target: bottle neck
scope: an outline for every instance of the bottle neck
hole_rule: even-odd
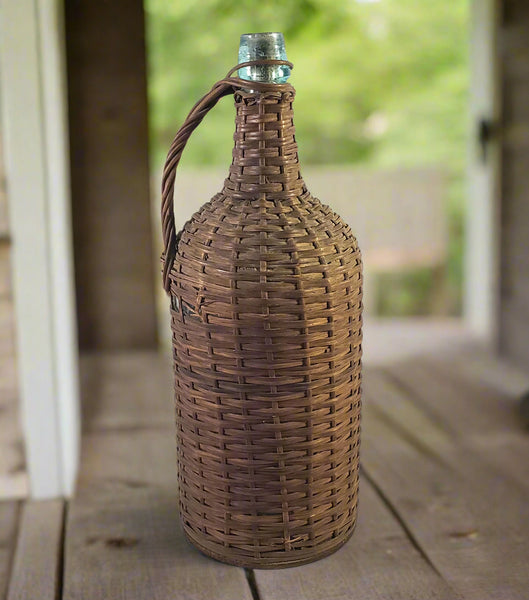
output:
[[[241,35],[238,58],[238,62],[241,63],[263,59],[287,60],[284,37],[282,33],[278,32],[267,32],[265,33],[254,33]],[[238,72],[239,77],[246,80],[273,83],[286,83],[290,75],[291,69],[286,65],[265,65],[261,64],[241,68]]]
[[[235,94],[236,111],[233,158],[228,177],[225,181],[224,193],[238,198],[247,199],[265,198],[270,200],[297,197],[307,190],[300,173],[298,151],[293,120],[293,92],[269,92],[263,93],[242,91]]]

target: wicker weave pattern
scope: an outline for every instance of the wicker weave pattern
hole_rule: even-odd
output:
[[[348,539],[354,527],[357,501],[360,391],[362,259],[350,228],[332,211],[310,195],[300,175],[292,112],[293,91],[255,93],[240,91],[234,95],[237,112],[233,162],[223,190],[199,210],[183,228],[170,274],[176,399],[178,460],[181,516],[187,537],[207,554],[233,564],[266,568],[306,563],[333,552]]]

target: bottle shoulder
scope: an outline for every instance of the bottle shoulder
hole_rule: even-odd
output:
[[[217,194],[197,211],[186,224],[182,233],[181,242],[184,246],[202,248],[206,247],[222,251],[245,252],[255,256],[264,249],[277,249],[281,254],[316,255],[321,252],[337,254],[347,250],[358,252],[358,244],[348,224],[328,206],[305,190],[300,196],[279,199],[266,196],[251,200],[240,200],[221,193]]]

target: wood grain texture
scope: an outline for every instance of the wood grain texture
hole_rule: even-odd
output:
[[[491,391],[495,391],[505,395],[519,397],[529,389],[529,371],[519,368],[507,361],[487,352],[474,352],[470,353],[456,353],[453,361],[450,362],[452,368],[463,374],[468,381],[485,386]]]
[[[62,571],[62,541],[64,506],[63,501],[53,500],[54,501],[27,502],[23,508],[14,562],[7,596],[7,600],[28,600],[33,597],[42,600],[56,600],[60,595]]]
[[[0,298],[0,499],[9,499],[25,497],[28,493],[28,479],[22,433],[20,422],[18,388],[16,365],[14,337],[13,308],[11,300],[7,298]]]
[[[156,328],[154,298],[154,268],[149,199],[147,104],[143,5],[141,1],[117,0],[110,2],[102,0],[80,0],[65,3],[67,43],[74,241],[80,344],[83,349],[155,348]]]
[[[83,427],[86,432],[146,428],[168,428],[174,432],[174,402],[172,368],[169,356],[162,356],[154,352],[127,352],[106,354],[84,354],[81,358],[81,381],[83,401]]]
[[[129,355],[83,357],[85,402],[94,404],[88,410],[87,430],[84,436],[78,491],[70,506],[66,528],[64,600],[107,600],[132,599],[165,600],[172,598],[195,600],[218,598],[252,600],[252,595],[243,570],[212,561],[203,556],[187,542],[180,526],[176,480],[176,461],[171,373],[170,363],[154,353],[133,353]]]
[[[20,508],[18,503],[14,501],[2,501],[0,504],[0,599],[5,600],[8,587],[10,573],[15,549],[16,539],[20,514]]]
[[[529,95],[529,6],[524,2],[505,1],[503,2],[502,17],[498,29],[498,51],[501,92],[502,97],[500,123],[502,135],[501,158],[501,197],[500,276],[501,280],[499,321],[500,345],[503,354],[527,369],[529,362],[529,264],[527,260],[527,240],[529,233],[529,211],[527,205],[527,190],[529,182],[529,172],[527,168],[529,153],[528,137],[529,129],[529,113],[527,100]]]
[[[308,565],[280,571],[255,571],[255,578],[261,600],[347,600],[358,598],[365,600],[386,598],[408,600],[412,598],[453,600],[460,597],[429,564],[414,545],[365,477],[361,482],[358,525],[350,541],[332,556]]]
[[[166,486],[176,489],[176,459],[172,371],[169,359],[152,352],[122,353],[83,355],[81,361],[81,375],[83,395],[84,430],[81,463],[77,492],[82,495],[86,490],[110,482],[126,487]]]
[[[176,496],[177,482],[175,437],[172,429],[162,430],[140,430],[128,429],[114,432],[95,432],[84,435],[81,462],[82,466],[78,481],[78,494],[82,495],[86,490],[96,488],[110,482],[130,488],[154,486],[164,486],[172,489]]]
[[[173,489],[154,487],[131,489],[120,489],[116,486],[101,486],[93,493],[84,493],[72,502],[68,515],[65,562],[64,600],[131,600],[165,600],[172,598],[207,600],[214,598],[251,600],[252,596],[243,571],[208,559],[202,555],[185,540],[179,521],[177,497]]]
[[[458,441],[424,399],[429,397],[431,386],[420,385],[420,398],[374,372],[367,372],[365,385],[366,401],[364,408],[363,463],[369,476],[406,525],[412,536],[434,566],[464,598],[482,600],[503,597],[514,600],[526,598],[529,581],[529,505],[527,492],[508,474],[490,464]]]
[[[443,424],[443,429],[456,437],[459,446],[470,449],[488,463],[510,477],[529,492],[529,435],[519,412],[519,403],[520,395],[498,391],[486,384],[474,370],[466,371],[465,360],[447,361],[421,359],[412,364],[397,368],[390,369],[393,379],[399,382],[403,391],[409,393],[411,401],[420,402],[430,413],[435,420]],[[428,389],[427,395],[421,390]],[[508,371],[513,376],[513,368]],[[519,373],[519,385],[522,378]]]
[[[6,299],[11,298],[11,276],[10,253],[10,244],[8,241],[0,239],[0,299]]]
[[[8,210],[2,141],[0,131],[0,499],[16,498],[27,495],[28,485],[18,411],[18,386],[15,366],[14,321],[14,309],[12,297],[11,266],[11,242],[9,233]]]
[[[525,385],[524,374],[476,353],[459,355],[456,361],[422,359],[393,365],[388,369],[366,368],[362,455],[366,477],[361,486],[358,528],[349,542],[338,552],[322,561],[289,570],[255,572],[255,592],[261,600],[345,600],[351,598],[484,599],[526,599],[529,582],[529,493],[520,478],[492,458],[477,441],[480,435],[494,446],[514,425],[513,398]],[[72,502],[67,526],[65,596],[70,600],[101,598],[209,598],[250,600],[252,596],[243,571],[205,558],[186,542],[180,528],[177,508],[175,454],[172,426],[165,423],[166,408],[161,377],[168,364],[155,363],[161,359],[146,354],[144,362],[137,356],[104,357],[91,359],[97,394],[105,390],[99,401],[104,404],[85,436],[78,497]],[[142,382],[151,372],[160,378],[160,387]],[[130,399],[130,415],[126,411],[126,398]],[[152,415],[147,409],[152,398]],[[466,368],[463,357],[470,357]]]

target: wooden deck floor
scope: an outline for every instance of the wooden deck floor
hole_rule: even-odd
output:
[[[83,452],[78,492],[72,501],[25,502],[9,501],[0,503],[0,599],[79,600],[157,599],[214,600],[311,600],[428,599],[527,600],[529,593],[529,435],[517,413],[517,399],[529,386],[529,377],[479,352],[467,351],[456,356],[411,358],[365,369],[361,487],[358,528],[352,538],[337,554],[310,565],[279,571],[248,571],[216,562],[201,555],[186,542],[178,525],[170,365],[156,355],[144,354],[87,358],[83,370],[87,390]]]

